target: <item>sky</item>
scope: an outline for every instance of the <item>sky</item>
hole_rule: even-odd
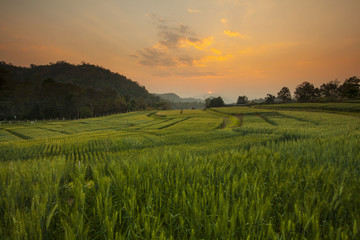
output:
[[[0,60],[19,66],[40,65],[63,61],[75,64],[84,62],[102,66],[136,81],[152,93],[166,93],[173,92],[182,97],[193,97],[202,98],[211,91],[235,102],[238,96],[246,95],[250,99],[265,97],[267,93],[276,95],[282,87],[287,86],[292,93],[296,86],[305,81],[311,82],[317,87],[326,82],[337,79],[342,81],[352,76],[360,76],[360,0],[354,0],[194,0],[68,0],[0,0]]]

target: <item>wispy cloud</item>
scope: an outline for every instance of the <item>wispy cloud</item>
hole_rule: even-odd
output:
[[[209,71],[200,71],[188,69],[183,69],[185,70],[176,71],[176,70],[171,72],[167,71],[163,71],[154,73],[155,76],[169,78],[169,77],[173,77],[192,78],[215,78],[220,76],[224,76],[222,74]]]
[[[166,55],[165,52],[162,51],[152,47],[150,48],[146,48],[137,52],[134,56],[138,58],[139,58],[139,62],[141,65],[152,66],[174,66],[178,65],[176,59]]]
[[[219,50],[212,48],[211,51],[216,54],[221,54],[223,53]]]
[[[227,56],[219,55],[209,55],[199,58],[201,59],[194,60],[194,65],[200,67],[205,67],[206,65],[206,63],[213,62],[218,62],[227,60],[234,56],[230,55],[225,55]]]
[[[217,77],[221,76],[220,74],[212,72],[194,71],[184,70],[186,71],[181,71],[173,73],[178,76],[189,78],[206,78]]]
[[[199,60],[203,56],[203,52],[209,51],[208,47],[213,43],[213,37],[207,37],[199,38],[195,33],[191,31],[189,26],[183,24],[179,24],[176,26],[169,24],[165,19],[153,14],[152,19],[158,30],[157,34],[159,38],[157,42],[153,46],[145,48],[131,55],[137,58],[139,64],[147,66],[171,67],[186,66],[193,66],[194,62]]]
[[[188,8],[188,12],[192,14],[200,13],[201,11],[200,10]]]
[[[155,67],[167,72],[165,75],[172,74],[173,76],[190,77],[202,77],[219,76],[209,71],[204,71],[204,67],[207,67],[209,63],[223,61],[229,59],[231,55],[225,55],[213,46],[214,42],[214,36],[199,37],[188,25],[182,24],[175,25],[160,17],[154,14],[150,16],[158,31],[157,33],[158,39],[153,45],[137,51],[130,56],[137,58],[137,63],[144,66]]]
[[[193,66],[194,62],[200,59],[200,57],[184,54],[183,55],[179,54],[173,54],[165,49],[158,48],[154,47],[150,47],[137,51],[137,53],[130,56],[135,57],[138,59],[138,63],[145,66],[158,67],[172,67],[189,66]]]
[[[235,37],[239,38],[244,39],[248,38],[248,36],[241,34],[241,33],[228,30],[225,30],[224,33],[225,34],[230,37]]]
[[[193,47],[197,49],[198,50],[204,50],[209,46],[211,45],[213,41],[213,37],[210,36],[210,37],[200,39],[192,38],[185,38],[180,40],[179,43],[180,44],[179,46],[183,48],[189,47]]]

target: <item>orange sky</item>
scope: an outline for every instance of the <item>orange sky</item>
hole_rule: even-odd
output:
[[[309,81],[318,86],[322,83],[336,79],[343,80],[354,75],[360,76],[360,0],[305,0],[299,1],[271,0],[185,0],[181,1],[157,0],[102,0],[53,1],[43,0],[6,0],[0,2],[0,60],[27,67],[32,63],[40,65],[62,60],[79,65],[83,61],[99,65],[122,74],[146,87],[149,91],[159,93],[174,92],[183,97],[201,97],[210,91],[234,100],[240,95],[246,95],[250,98],[265,97],[267,93],[276,94],[284,86],[288,86],[292,92],[302,81]]]

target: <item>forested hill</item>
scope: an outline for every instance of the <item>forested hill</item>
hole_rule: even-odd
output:
[[[162,94],[154,94],[166,100],[173,102],[191,103],[202,103],[203,101],[204,100],[193,98],[182,98],[177,95],[178,94],[172,93],[166,93]]]
[[[98,90],[112,89],[116,90],[119,95],[128,97],[131,99],[135,99],[141,96],[146,98],[150,95],[147,90],[136,82],[126,78],[126,77],[117,73],[114,73],[107,69],[97,66],[89,64],[75,65],[61,61],[54,64],[46,65],[32,65],[28,68],[24,67],[18,67],[2,63],[1,66],[8,70],[8,74],[7,78],[14,81],[23,82],[30,82],[33,84],[40,85],[45,79],[50,78],[59,83],[69,83],[78,85],[87,88],[92,88]]]
[[[29,68],[23,67],[19,67],[3,62],[0,63],[0,119],[10,119],[15,117],[24,119],[47,118],[69,118],[88,117],[96,115],[133,110],[138,110],[150,108],[166,108],[167,104],[157,96],[150,94],[144,87],[120,74],[111,72],[110,70],[97,66],[89,64],[74,65],[62,61],[54,64],[36,66],[32,64]]]
[[[158,96],[168,102],[168,103],[172,109],[192,109],[190,108],[196,109],[200,109],[204,107],[204,104],[202,100],[201,99],[191,98],[182,98],[177,95],[174,93],[165,93],[163,94],[153,94],[157,96]]]

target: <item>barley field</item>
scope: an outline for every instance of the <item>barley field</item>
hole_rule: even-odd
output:
[[[341,102],[343,103],[293,103],[279,104],[261,105],[261,108],[275,109],[292,110],[290,109],[299,110],[311,110],[315,111],[334,112],[339,112],[339,111],[344,113],[346,112],[350,113],[354,115],[360,116],[360,106],[359,102],[355,102],[351,103]]]
[[[262,109],[243,107],[226,107],[203,110],[178,110],[135,112],[104,117],[69,121],[45,121],[14,123],[1,123],[0,128],[0,239],[250,239],[360,239],[360,117],[332,113]]]

